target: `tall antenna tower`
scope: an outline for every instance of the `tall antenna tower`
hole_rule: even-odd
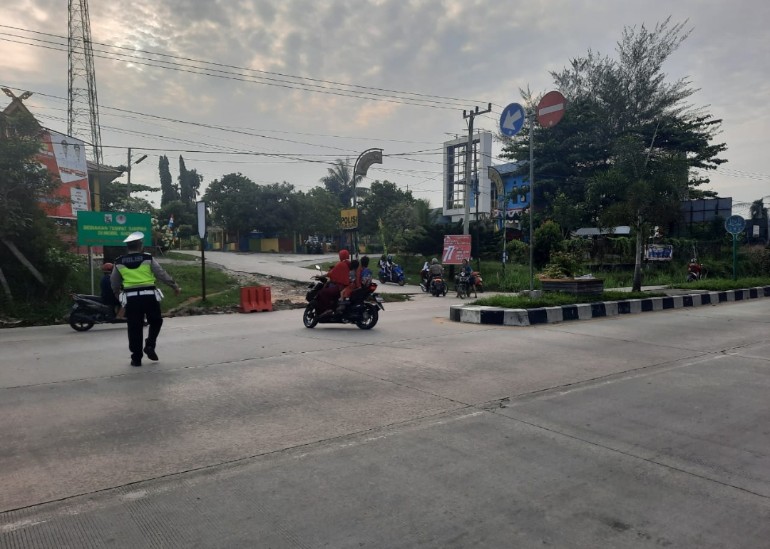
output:
[[[100,165],[102,161],[102,151],[97,94],[90,26],[90,19],[87,0],[68,0],[68,134],[76,137],[80,137],[86,141],[87,129],[90,125],[90,142],[93,148],[93,160]],[[88,115],[88,125],[84,120]]]

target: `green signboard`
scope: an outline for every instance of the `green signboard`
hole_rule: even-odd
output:
[[[152,226],[150,214],[140,213],[106,212],[77,211],[78,239],[78,245],[85,246],[124,246],[123,240],[133,232],[140,231],[145,234],[144,243],[146,247],[152,245]]]

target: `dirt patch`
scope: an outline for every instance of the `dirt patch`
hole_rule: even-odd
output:
[[[229,270],[217,264],[207,263],[210,267],[220,270],[236,280],[239,286],[270,286],[272,302],[274,311],[304,308],[306,304],[305,297],[308,283],[286,280],[270,276]],[[167,312],[164,316],[191,316],[213,314],[228,314],[240,312],[238,305],[233,305],[214,307],[202,307],[196,306],[198,299],[184,303],[172,310]],[[188,262],[179,262],[183,264]]]

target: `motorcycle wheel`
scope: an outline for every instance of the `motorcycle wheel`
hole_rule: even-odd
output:
[[[477,287],[477,291],[481,293],[484,293],[484,289],[483,284],[478,284]]]
[[[94,322],[91,321],[85,317],[78,315],[71,315],[69,319],[69,323],[71,327],[75,330],[79,332],[84,332],[90,330],[94,326]]]
[[[404,286],[406,282],[405,278],[401,278],[398,282],[399,286]]]
[[[377,307],[370,304],[366,304],[364,311],[362,313],[362,319],[355,322],[358,328],[364,330],[372,329],[376,325],[378,321],[379,312]]]
[[[318,315],[314,304],[309,304],[305,309],[303,315],[303,323],[306,328],[314,328],[318,323]]]

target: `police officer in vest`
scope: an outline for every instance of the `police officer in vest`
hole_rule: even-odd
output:
[[[163,321],[159,302],[163,295],[155,286],[156,278],[171,286],[177,296],[182,290],[173,279],[158,263],[151,254],[143,252],[144,233],[135,231],[124,240],[128,253],[116,259],[110,280],[112,289],[117,296],[120,292],[121,301],[124,305],[128,328],[128,335],[132,366],[141,366],[143,351],[150,360],[156,361],[159,359],[155,349],[157,340]],[[144,317],[146,316],[149,327],[148,336],[142,347]]]

